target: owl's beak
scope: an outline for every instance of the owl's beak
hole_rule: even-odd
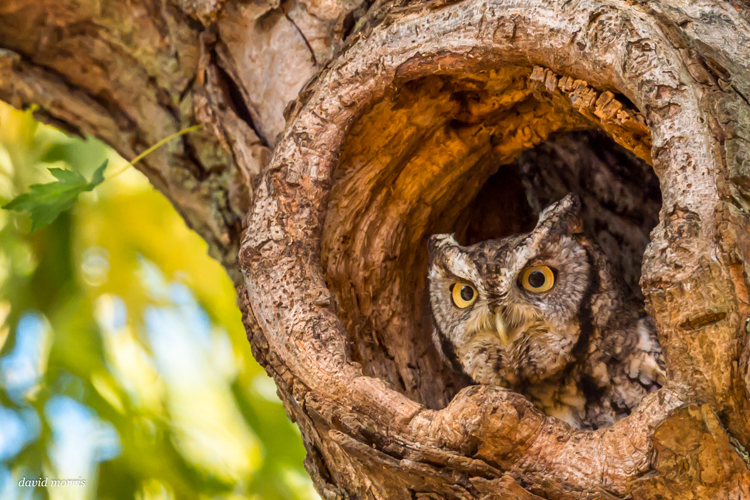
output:
[[[503,316],[499,311],[494,314],[495,319],[495,323],[496,331],[506,348],[510,342],[510,338],[508,334]]]

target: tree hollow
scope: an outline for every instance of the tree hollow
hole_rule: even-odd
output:
[[[746,306],[746,217],[730,200],[733,191],[722,142],[705,117],[704,91],[680,61],[680,51],[645,13],[601,2],[468,1],[451,4],[418,4],[376,16],[351,45],[310,82],[287,111],[288,122],[258,189],[241,246],[245,319],[255,355],[274,376],[291,417],[299,421],[310,455],[307,465],[323,495],[413,499],[421,495],[460,498],[494,496],[563,498],[571,492],[593,498],[692,494],[698,484],[717,498],[731,491],[750,494],[747,467],[736,445],[750,442],[747,387]],[[538,412],[523,397],[501,388],[468,385],[442,367],[429,340],[424,289],[427,236],[437,232],[454,232],[467,242],[526,229],[541,207],[563,194],[562,190],[583,193],[587,228],[616,262],[636,295],[641,292],[657,327],[666,358],[669,384],[646,398],[632,414],[606,429],[582,433]]]
[[[511,66],[461,76],[435,75],[395,84],[383,100],[372,105],[350,130],[334,173],[321,244],[325,280],[337,299],[337,314],[345,320],[353,360],[363,365],[365,373],[388,381],[393,388],[432,408],[442,408],[468,381],[444,368],[430,340],[431,328],[426,294],[427,238],[434,233],[454,233],[459,241],[467,244],[531,230],[541,209],[572,191],[583,199],[586,230],[622,271],[634,294],[640,295],[640,267],[650,231],[656,224],[661,201],[658,180],[650,166],[632,152],[649,159],[650,136],[641,114],[622,105],[627,99],[609,92],[600,94],[582,82],[567,81],[568,94],[558,88],[548,91],[543,80],[559,78],[543,70]],[[621,146],[606,134],[606,128],[622,141]],[[618,111],[601,112],[608,104]],[[610,118],[604,122],[596,113]]]

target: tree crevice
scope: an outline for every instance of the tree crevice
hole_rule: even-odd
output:
[[[286,18],[292,25],[302,39],[304,43],[308,50],[309,50],[313,65],[317,66],[318,62],[314,51],[306,37],[302,31],[299,27],[285,10],[284,14]]]

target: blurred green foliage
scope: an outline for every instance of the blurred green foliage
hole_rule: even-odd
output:
[[[304,450],[297,429],[287,418],[270,379],[252,359],[231,283],[220,265],[207,256],[206,244],[190,230],[164,197],[154,190],[142,175],[132,168],[81,196],[70,211],[63,212],[52,224],[32,233],[30,216],[0,209],[0,498],[102,499],[317,498],[302,465]],[[55,181],[47,168],[64,168],[91,179],[95,169],[108,159],[110,173],[126,168],[126,162],[96,140],[80,141],[34,121],[29,113],[21,113],[0,102],[0,204],[5,204],[35,184]],[[85,480],[85,485],[18,487],[19,479],[37,480],[46,478]]]

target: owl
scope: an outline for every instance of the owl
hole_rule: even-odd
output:
[[[618,280],[611,265],[600,249],[583,235],[579,198],[570,194],[540,212],[538,224],[530,233],[485,241],[466,247],[459,245],[452,235],[440,234],[429,237],[429,295],[433,326],[433,340],[444,361],[455,370],[466,374],[477,383],[505,387],[524,395],[542,411],[581,429],[595,429],[608,426],[631,412],[646,394],[660,387],[666,381],[661,351],[651,319],[642,314],[635,303],[626,300],[625,287]]]

